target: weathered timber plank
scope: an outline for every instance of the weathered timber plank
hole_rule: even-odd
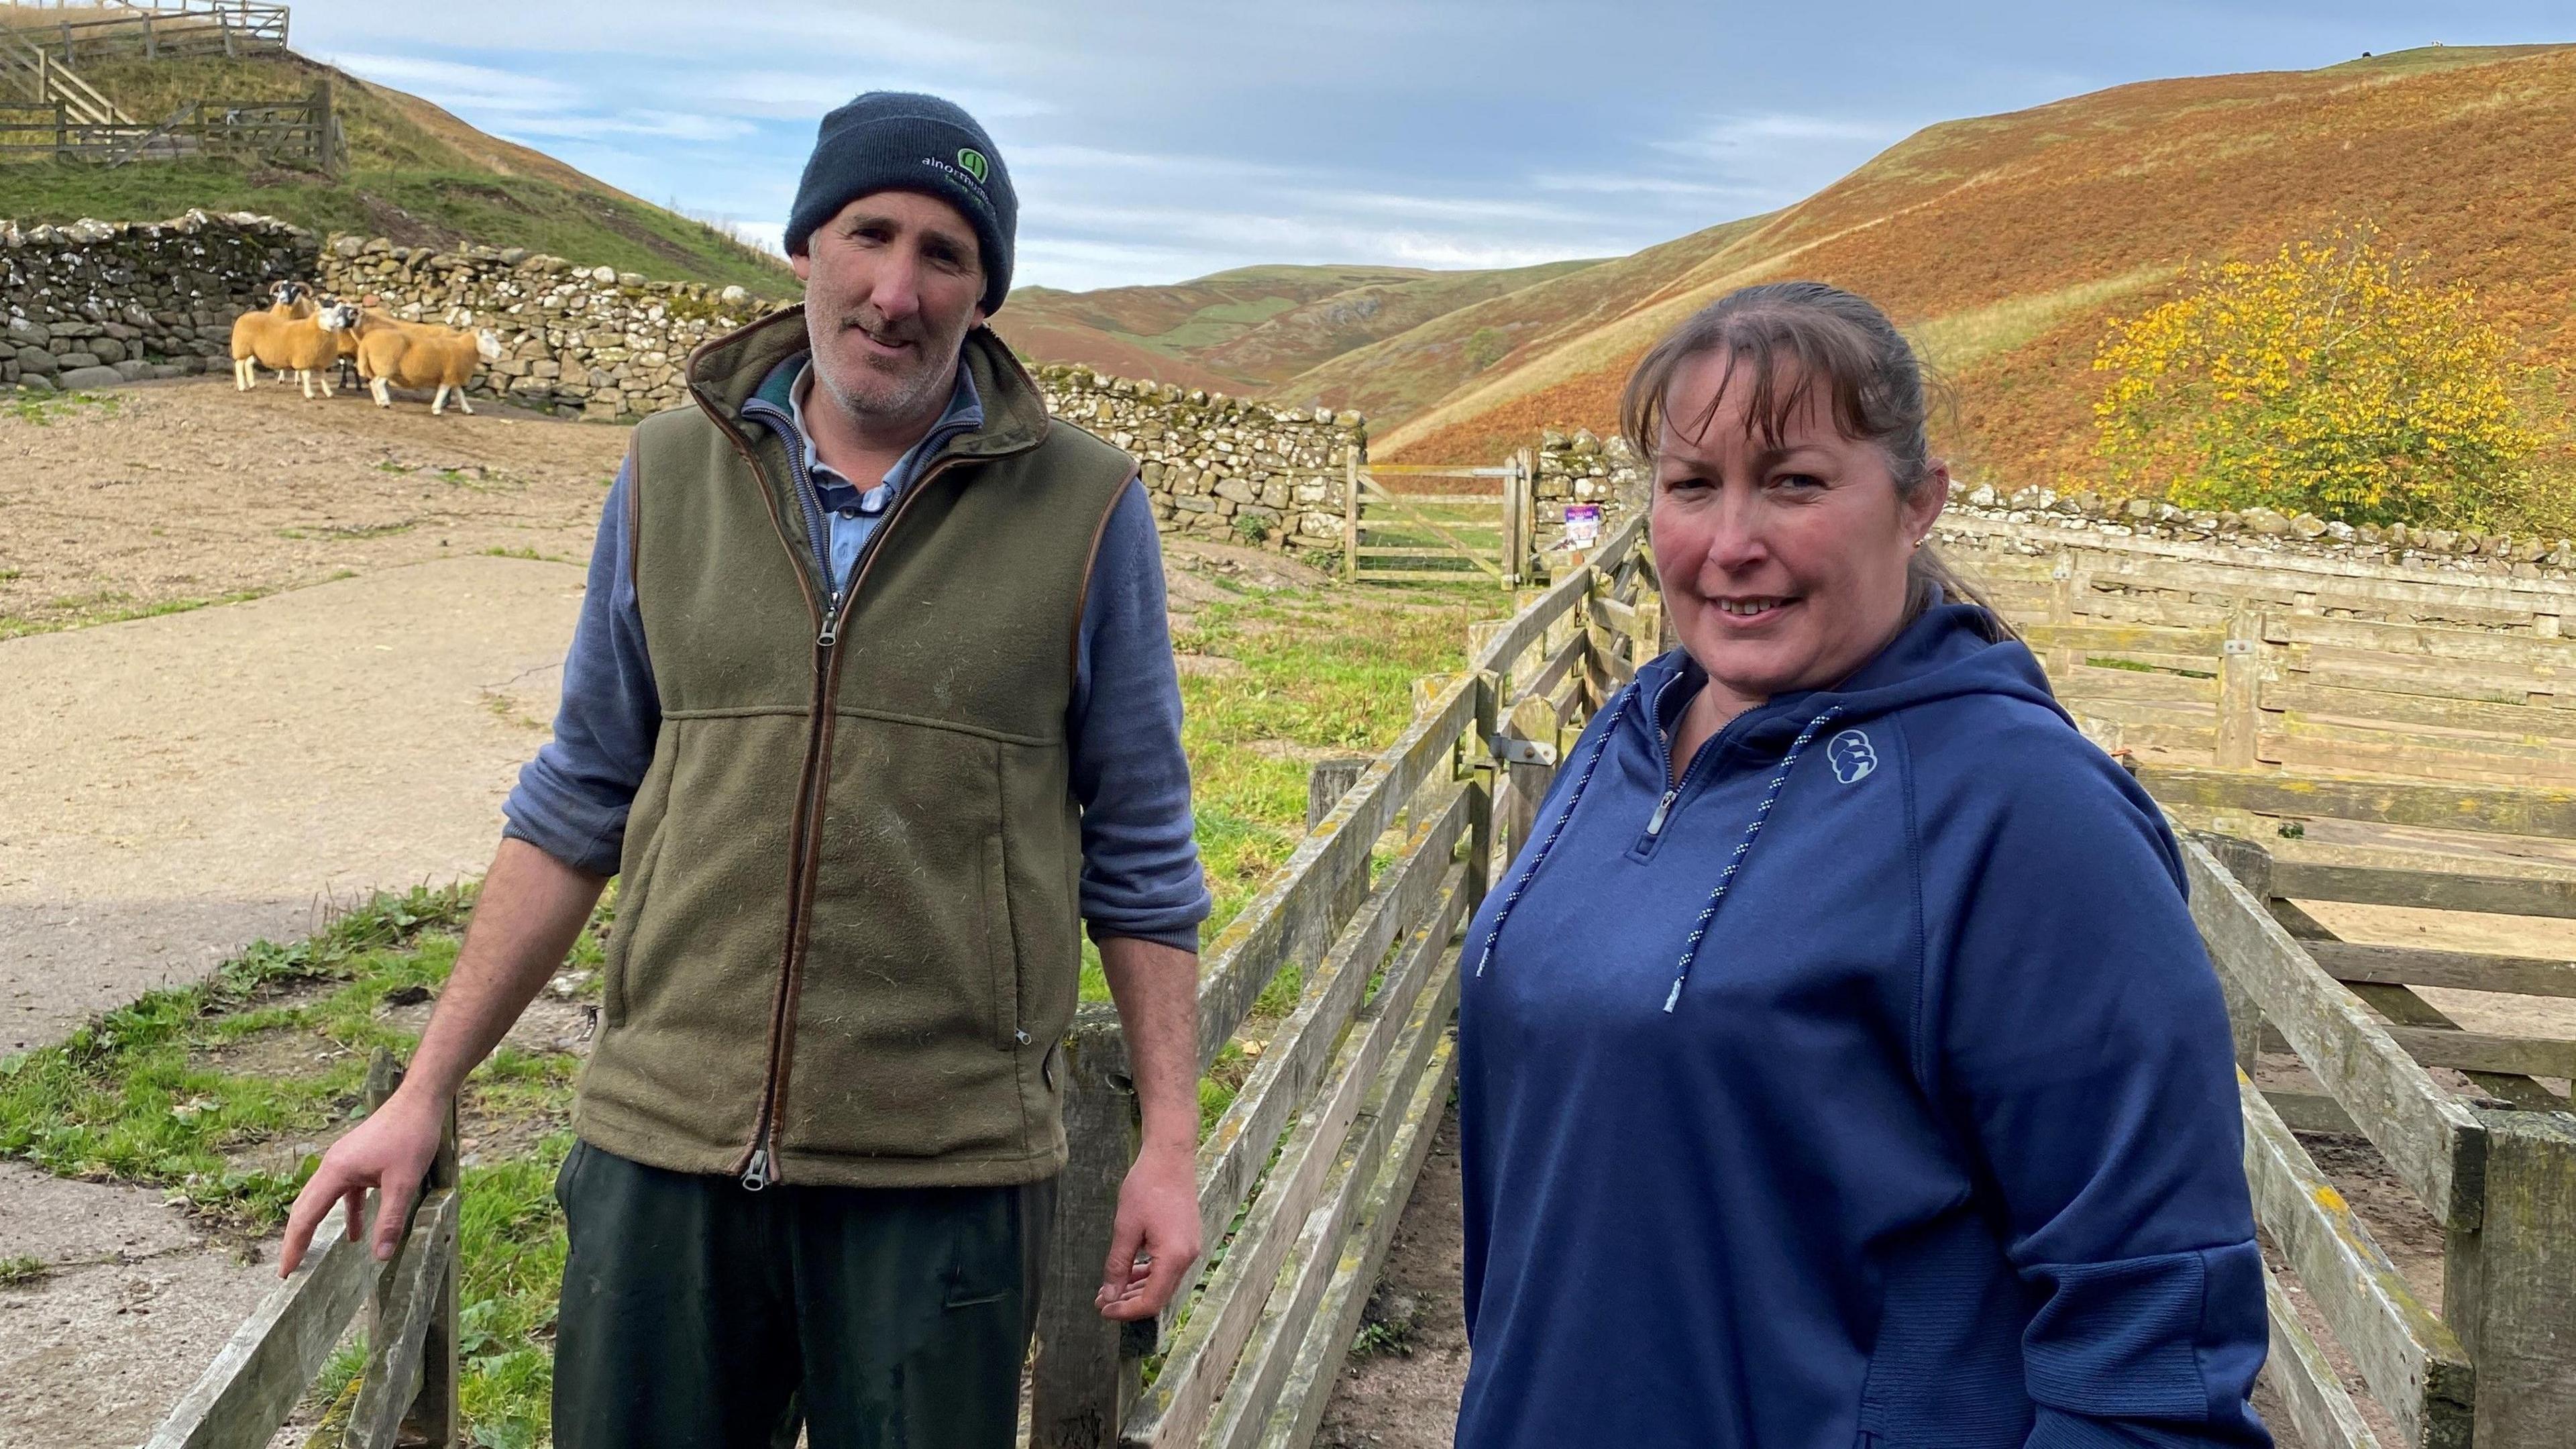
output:
[[[2512,1037],[2432,1027],[2391,1026],[2387,1034],[2424,1065],[2452,1067],[2471,1071],[2562,1078],[2576,1077],[2576,1040],[2545,1038]]]
[[[1200,1070],[1204,1074],[1279,967],[1288,960],[1317,960],[1345,923],[1333,918],[1333,905],[1351,876],[1368,871],[1371,849],[1399,810],[1433,774],[1449,770],[1455,743],[1474,720],[1477,707],[1477,676],[1463,675],[1452,681],[1306,838],[1254,901],[1209,944],[1198,995]],[[1102,1045],[1123,1055],[1122,1040]]]
[[[2303,718],[2361,720],[2389,727],[2408,725],[2483,731],[2520,739],[2576,741],[2576,709],[2524,703],[2520,694],[2511,703],[2479,698],[2450,698],[2428,693],[2331,685],[2291,673],[2263,682],[2262,707]]]
[[[2451,1330],[2424,1304],[2259,1092],[2239,1074],[2245,1125],[2245,1165],[2258,1219],[2282,1250],[2319,1312],[2410,1444],[2467,1449],[2476,1388],[2468,1354]]]
[[[1581,660],[1591,646],[1589,631],[1575,631],[1544,663],[1525,685],[1517,684],[1508,705],[1516,705],[1526,699],[1550,696]]]
[[[1420,929],[1426,916],[1456,900],[1452,849],[1468,823],[1467,797],[1461,790],[1434,817],[1416,830],[1403,855],[1387,869],[1374,894],[1304,986],[1300,1001],[1279,1029],[1235,1099],[1208,1132],[1199,1149],[1197,1174],[1205,1242],[1217,1241],[1261,1171],[1280,1135],[1327,1065],[1343,1025],[1360,1004],[1370,978],[1388,946]]]
[[[2262,723],[2267,761],[2326,770],[2419,775],[2448,781],[2469,770],[2499,777],[2494,783],[2576,784],[2576,742],[2460,731],[2433,733],[2375,722],[2331,721],[2275,714]]]
[[[2274,864],[2273,893],[2293,900],[2344,901],[2434,909],[2557,918],[2576,918],[2576,880],[2395,869],[2374,866],[2316,863],[2283,859]]]
[[[1591,647],[1586,657],[1588,664],[1608,680],[1612,689],[1634,678],[1636,668],[1627,658],[1627,642],[1625,638],[1596,623],[1589,628]],[[1603,698],[1607,697],[1610,689],[1603,689]]]
[[[1596,617],[1626,639],[1633,641],[1641,638],[1641,621],[1637,609],[1607,594],[1594,596],[1591,607]]]
[[[2571,679],[2481,662],[2447,662],[2434,669],[2423,659],[2342,651],[2318,651],[2302,645],[2273,649],[2275,665],[2289,679],[2335,687],[2563,710],[2576,709],[2576,692],[2570,691]]]
[[[2069,648],[2088,655],[2163,655],[2203,660],[2198,667],[2214,669],[2224,638],[2224,630],[2099,623],[2059,624],[2034,623],[2023,627],[2025,639],[2034,650]]]
[[[2576,594],[2562,581],[2501,576],[2466,576],[2410,565],[2280,555],[2255,564],[2234,545],[2144,538],[2108,539],[2047,525],[1949,514],[1939,526],[1944,539],[2004,539],[2079,552],[2098,589],[2115,584],[2147,591],[2267,598],[2292,606],[2304,594],[2314,607],[2398,611],[2414,617],[2471,617],[2528,626],[2535,618],[2575,612]],[[1967,557],[1971,566],[2027,574],[2041,559],[1978,552]]]
[[[311,1253],[293,1276],[273,1289],[235,1332],[192,1388],[180,1398],[146,1444],[146,1449],[262,1449],[303,1393],[382,1272],[369,1241],[347,1242],[344,1206],[335,1206],[316,1228]],[[363,1221],[372,1222],[376,1198],[367,1196]]]
[[[1294,1241],[1313,1213],[1362,1107],[1406,1024],[1405,1019],[1464,906],[1463,870],[1450,872],[1446,908],[1415,933],[1411,946],[1383,984],[1379,998],[1388,1009],[1356,1023],[1331,1062],[1331,1070],[1299,1116],[1233,1241],[1173,1339],[1163,1370],[1132,1411],[1122,1431],[1122,1442],[1139,1447],[1195,1444],[1274,1287]],[[1319,1041],[1332,1043],[1344,1022],[1317,1019],[1308,1026]],[[1377,962],[1374,953],[1345,969],[1363,981]],[[1271,1143],[1264,1139],[1259,1150],[1267,1158]]]
[[[2429,1029],[2458,1034],[2464,1028],[2406,984],[2348,983],[2354,992],[2397,1027]],[[2470,1068],[2463,1072],[2470,1081],[2490,1096],[2517,1107],[2536,1110],[2564,1110],[2567,1102],[2531,1076]],[[2411,1046],[2401,1031],[2391,1033],[2427,1066],[2444,1065]]]
[[[1059,1178],[1044,1275],[1030,1384],[1030,1449],[1108,1449],[1134,1398],[1139,1370],[1124,1350],[1126,1329],[1100,1316],[1094,1302],[1101,1269],[1110,1252],[1120,1187],[1135,1154],[1139,1125],[1136,1097],[1085,1059],[1089,1050],[1117,1042],[1114,1014],[1102,1010],[1110,1025],[1095,1033],[1078,1030],[1064,1046],[1067,1081],[1063,1111],[1070,1158]],[[1125,1071],[1123,1051],[1115,1054],[1119,1074]]]
[[[2520,668],[2576,671],[2576,641],[2518,633],[2393,623],[2275,611],[2268,614],[2264,636],[2267,642],[2375,654],[2413,656],[2418,660],[2502,662]]]
[[[2434,828],[2576,838],[2576,790],[2485,785],[2456,786],[2422,783],[2293,778],[2256,771],[2231,771],[2143,762],[2137,772],[2139,780],[2158,801],[2211,809],[2232,809],[2272,815],[2319,816]]]
[[[2325,973],[2200,841],[2186,835],[2180,840],[2189,877],[2191,911],[2218,971],[2232,977],[2388,1161],[2392,1170],[2437,1220],[2450,1224],[2474,1222],[2481,1197],[2482,1138],[2473,1116],[2382,1030],[2356,996]]]
[[[452,1186],[428,1193],[415,1210],[411,1228],[399,1252],[378,1283],[370,1314],[368,1358],[343,1444],[349,1449],[395,1449],[400,1426],[423,1382],[425,1344],[446,1276],[456,1264],[460,1191]]]
[[[2062,701],[2082,731],[2107,751],[2146,749],[2205,751],[2213,749],[2219,732],[2215,721],[2194,723],[2165,719],[2139,718],[2101,709],[2095,701]]]
[[[1444,1038],[1401,1112],[1401,1125],[1376,1182],[1371,1186],[1323,1296],[1301,1342],[1260,1443],[1261,1449],[1304,1449],[1312,1443],[1372,1289],[1436,1133],[1456,1067],[1454,1041]]]
[[[2262,1095],[2288,1127],[2295,1132],[2355,1134],[2357,1130],[2348,1114],[2329,1096],[2319,1093],[2283,1090],[2267,1090]]]
[[[2107,700],[2214,706],[2218,690],[2217,680],[2156,671],[2132,670],[2078,664],[2073,669],[2051,674],[2051,685],[2060,698],[2086,701]]]
[[[2398,946],[2369,945],[2335,941],[2310,944],[2310,953],[2329,974],[2342,981],[2416,985],[2576,999],[2576,962]]]
[[[1614,568],[1642,536],[1645,520],[1641,513],[1606,539],[1589,568],[1574,570],[1521,609],[1504,628],[1495,634],[1471,663],[1471,670],[1508,673],[1507,666],[1541,637],[1551,625],[1573,610],[1577,603],[1589,597],[1593,586],[1592,569]]]
[[[2474,1440],[2479,1449],[2564,1449],[2576,1420],[2576,1295],[2568,1287],[2576,1281],[2576,1118],[2562,1113],[2484,1111],[2477,1114],[2490,1139],[2487,1213],[2477,1232],[2453,1235],[2446,1251],[2445,1315],[2458,1327],[2478,1366],[2478,1408]]]
[[[2263,1276],[2270,1329],[2270,1353],[2263,1373],[2278,1394],[2304,1449],[2378,1449],[2378,1443],[2319,1345],[2300,1320],[2295,1306],[2267,1266]]]
[[[1381,1175],[1380,1167],[1427,1067],[1448,1044],[1447,1028],[1457,1000],[1458,959],[1444,952],[1435,954],[1433,975],[1417,996],[1392,1053],[1374,1081],[1362,1113],[1366,1126],[1355,1132],[1335,1165],[1332,1182],[1297,1234],[1296,1243],[1269,1292],[1259,1320],[1224,1391],[1214,1421],[1200,1442],[1207,1449],[1248,1449],[1262,1433],[1271,1410],[1295,1366],[1296,1354],[1353,1236],[1352,1226]]]

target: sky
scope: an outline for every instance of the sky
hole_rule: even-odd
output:
[[[633,194],[736,227],[774,248],[821,114],[863,89],[931,90],[965,105],[992,133],[1022,199],[1015,282],[1069,288],[1166,283],[1265,261],[1477,268],[1616,255],[1799,200],[1925,124],[2015,110],[2133,80],[2313,66],[2419,45],[2576,41],[2572,0],[2227,0],[2223,3],[1742,3],[1738,0],[1328,0],[1259,4],[1033,0],[735,0],[295,0],[295,47],[441,105],[488,132],[545,151]]]

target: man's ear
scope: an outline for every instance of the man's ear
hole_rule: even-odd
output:
[[[793,271],[800,281],[809,281],[812,267],[810,252],[803,250],[791,254],[789,260]]]

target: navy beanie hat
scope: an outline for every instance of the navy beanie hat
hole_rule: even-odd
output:
[[[981,307],[988,316],[998,311],[1009,290],[1016,225],[1017,201],[1006,169],[985,130],[963,109],[934,95],[870,91],[829,113],[820,123],[816,145],[805,167],[783,239],[790,256],[804,252],[811,234],[855,198],[888,189],[928,194],[952,205],[969,221],[978,239],[986,285]]]

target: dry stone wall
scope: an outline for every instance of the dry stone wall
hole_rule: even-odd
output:
[[[2351,525],[2305,513],[2286,515],[2263,507],[2221,512],[2187,510],[2154,499],[2106,500],[2090,492],[2063,494],[2038,486],[2007,492],[1989,484],[1954,481],[1950,487],[1949,512],[1995,521],[2044,525],[2100,540],[2132,537],[2213,544],[2251,552],[2515,577],[2563,577],[2576,568],[2576,544],[2568,540],[2389,525]],[[2046,552],[2034,542],[2026,552]]]
[[[1136,456],[1161,529],[1265,546],[1276,551],[1338,549],[1342,543],[1346,458],[1366,459],[1366,423],[1359,413],[1277,408],[1260,402],[1171,385],[1110,377],[1082,367],[1044,366],[1034,369],[1051,413],[1083,427]]]
[[[311,275],[319,241],[313,233],[273,219],[244,213],[217,215],[195,210],[169,221],[145,224],[82,221],[63,226],[0,222],[0,320],[6,320],[6,348],[0,350],[0,383],[36,392],[105,386],[141,379],[229,369],[230,324],[241,311],[266,304],[274,281]]]
[[[636,273],[578,265],[561,258],[516,248],[399,246],[386,239],[334,234],[321,251],[318,285],[326,295],[372,302],[400,318],[496,332],[503,354],[468,391],[559,415],[602,420],[634,419],[685,401],[682,368],[690,350],[788,303],[753,296],[741,287],[652,281]]]

